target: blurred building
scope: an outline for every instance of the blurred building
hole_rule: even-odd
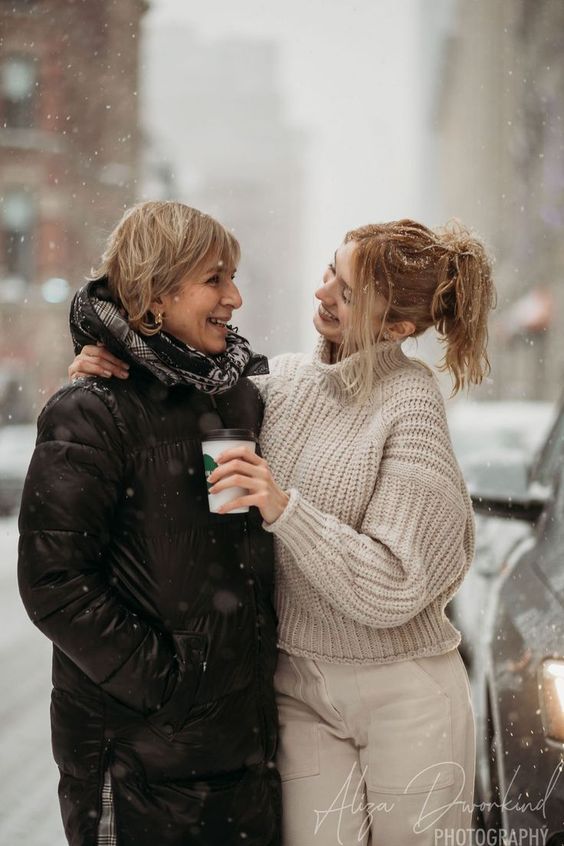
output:
[[[270,355],[296,348],[299,341],[300,310],[303,306],[302,285],[314,291],[312,281],[303,279],[303,189],[304,132],[289,122],[285,114],[279,73],[277,45],[267,40],[241,38],[204,40],[183,23],[162,25],[147,32],[144,44],[144,91],[143,108],[149,130],[159,148],[168,150],[178,198],[211,214],[232,229],[241,242],[243,255],[238,277],[245,307],[234,316],[234,321],[260,351]]]
[[[499,296],[498,307],[491,324],[492,380],[481,389],[481,396],[556,399],[564,387],[564,4],[559,0],[453,0],[438,76],[432,117],[437,134],[436,169],[441,191],[442,217],[457,216],[474,227],[488,242],[496,259],[496,280]]]
[[[1,55],[0,66],[0,177],[1,214],[0,221],[0,422],[6,422],[7,415],[23,417],[33,414],[64,376],[72,352],[67,330],[70,295],[98,259],[103,241],[125,206],[135,200],[140,138],[138,127],[138,51],[140,19],[146,7],[142,0],[97,0],[52,0],[48,3],[31,0],[0,2]]]

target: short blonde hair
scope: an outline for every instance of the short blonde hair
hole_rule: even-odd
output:
[[[127,210],[109,237],[99,267],[92,271],[91,279],[107,277],[109,290],[116,303],[126,311],[129,324],[134,330],[146,335],[156,334],[159,330],[150,309],[151,303],[163,295],[176,294],[185,275],[198,270],[209,258],[235,268],[241,255],[238,240],[223,226],[207,214],[175,201],[151,201],[138,204]]]
[[[490,371],[487,349],[489,312],[496,304],[491,261],[482,242],[457,220],[435,231],[409,218],[394,222],[364,226],[346,233],[345,243],[353,241],[357,244],[353,256],[354,287],[351,323],[341,346],[340,355],[344,358],[360,352],[352,358],[347,381],[354,395],[366,399],[373,389],[373,370],[370,364],[370,347],[381,339],[387,327],[399,321],[411,321],[415,326],[414,338],[434,325],[445,348],[445,354],[439,369],[450,371],[454,381],[453,394],[472,384],[479,384]],[[379,333],[373,329],[377,294],[385,296],[386,304]]]

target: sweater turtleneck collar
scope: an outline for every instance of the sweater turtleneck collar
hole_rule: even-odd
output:
[[[312,359],[312,364],[324,379],[327,385],[332,387],[334,392],[342,396],[347,391],[343,377],[345,370],[349,368],[353,359],[359,357],[362,353],[357,353],[350,357],[331,364],[331,345],[325,338],[320,337],[316,345]],[[396,370],[404,366],[410,359],[403,352],[400,341],[381,341],[372,347],[371,355],[374,372],[377,381],[387,376]]]

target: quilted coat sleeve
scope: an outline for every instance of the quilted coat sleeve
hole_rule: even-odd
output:
[[[31,620],[55,644],[98,686],[125,705],[145,714],[158,711],[181,681],[183,658],[176,656],[173,637],[155,628],[128,608],[112,586],[105,559],[123,494],[123,475],[124,461],[121,435],[108,399],[89,386],[66,386],[46,407],[39,418],[37,442],[25,483],[19,522],[20,534],[18,570],[20,593]]]

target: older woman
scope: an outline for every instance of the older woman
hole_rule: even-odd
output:
[[[209,513],[200,441],[207,430],[222,427],[258,430],[262,415],[261,396],[245,375],[265,371],[265,364],[229,326],[232,313],[242,302],[233,278],[240,250],[234,237],[212,218],[178,203],[143,203],[126,214],[110,237],[101,267],[72,303],[71,328],[76,348],[99,341],[123,361],[119,372],[129,372],[128,380],[79,379],[54,395],[39,416],[37,444],[21,502],[19,576],[21,594],[31,619],[53,643],[52,749],[61,774],[59,795],[67,839],[72,846],[184,846],[188,844],[274,844],[278,842],[279,780],[272,762],[276,743],[276,714],[272,682],[275,663],[275,616],[271,601],[273,548],[257,511],[225,517]]]

